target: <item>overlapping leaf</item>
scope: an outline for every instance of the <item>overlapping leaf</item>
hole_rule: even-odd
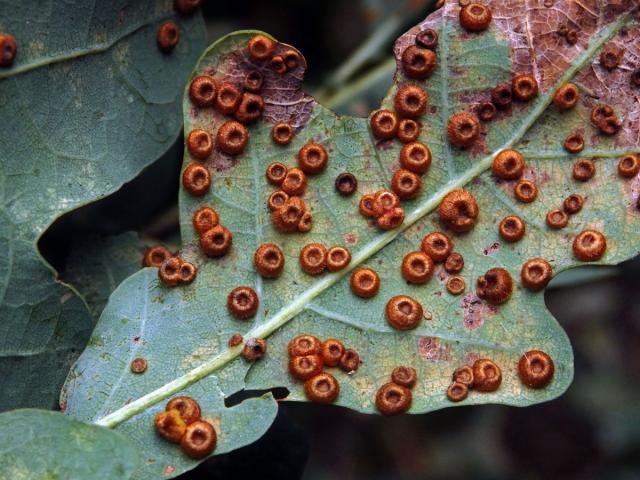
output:
[[[92,317],[98,319],[110,295],[122,281],[140,269],[144,249],[144,245],[134,232],[127,232],[119,235],[102,237],[97,235],[91,235],[79,238],[74,241],[70,249],[69,259],[61,276],[66,283],[76,286],[89,307]]]
[[[570,246],[576,233],[590,226],[606,233],[609,247],[600,263],[617,263],[639,251],[640,213],[635,206],[640,190],[640,179],[622,180],[615,171],[619,155],[640,151],[638,132],[640,116],[629,74],[639,60],[640,31],[629,1],[607,6],[592,2],[584,9],[569,1],[556,1],[554,7],[531,7],[523,1],[489,1],[495,18],[489,31],[472,35],[459,28],[457,2],[451,2],[397,40],[396,59],[420,30],[429,27],[439,31],[438,69],[424,84],[431,98],[420,139],[431,147],[434,159],[418,199],[402,203],[408,216],[400,229],[384,233],[357,214],[357,196],[385,188],[398,164],[399,143],[375,140],[366,119],[337,117],[302,93],[300,86],[304,65],[283,77],[248,59],[244,46],[255,32],[241,32],[225,37],[206,51],[193,75],[205,72],[239,83],[249,68],[259,68],[265,75],[263,120],[250,127],[251,139],[246,152],[234,159],[216,150],[206,162],[213,176],[211,191],[200,199],[181,193],[182,255],[200,266],[198,278],[191,286],[169,289],[159,283],[155,272],[147,269],[129,278],[112,296],[92,340],[67,382],[65,399],[68,413],[133,435],[149,463],[137,474],[143,479],[164,468],[176,473],[192,465],[174,448],[156,439],[151,419],[169,396],[183,391],[199,400],[220,433],[219,454],[258,437],[273,413],[273,400],[267,396],[226,409],[223,399],[243,388],[288,387],[290,400],[305,400],[301,385],[287,374],[286,343],[299,332],[337,338],[360,353],[363,363],[355,374],[335,373],[341,388],[336,404],[373,413],[376,388],[387,382],[392,368],[403,363],[416,367],[419,379],[410,413],[426,412],[453,405],[444,395],[454,369],[479,357],[493,358],[503,369],[501,389],[489,394],[473,393],[461,404],[496,403],[523,406],[555,398],[567,388],[573,376],[572,351],[566,335],[544,306],[543,294],[517,287],[510,301],[498,308],[487,304],[474,295],[475,279],[491,267],[504,266],[518,282],[521,263],[532,257],[545,257],[557,272],[577,265]],[[465,186],[480,204],[480,219],[472,233],[452,236],[456,250],[464,255],[467,292],[456,298],[443,287],[448,275],[440,266],[428,285],[410,286],[400,276],[400,261],[407,252],[417,250],[424,234],[442,228],[434,211],[447,191]],[[305,199],[313,214],[314,227],[309,234],[282,234],[273,228],[265,202],[271,190],[264,178],[265,167],[275,159],[294,166],[296,151],[309,140],[323,144],[330,154],[327,171],[312,177]],[[518,104],[486,125],[480,140],[471,150],[458,150],[446,142],[445,125],[450,115],[489,99],[490,90],[516,73],[534,73],[542,91],[531,103]],[[301,271],[296,260],[301,247],[312,241],[348,246],[354,256],[350,267],[369,266],[381,274],[381,293],[367,301],[352,296],[347,271],[312,278]],[[499,182],[487,171],[496,152],[511,147],[521,150],[527,158],[526,178],[535,179],[541,190],[538,201],[525,205],[513,201],[513,182]],[[204,205],[214,206],[234,236],[233,250],[223,258],[214,261],[201,254],[191,223],[192,212]],[[557,371],[550,386],[539,391],[524,387],[517,377],[516,362],[522,353],[538,347],[553,356]],[[414,331],[398,332],[386,324],[383,307],[391,296],[405,293],[419,300],[430,314]],[[282,246],[287,262],[282,277],[264,281],[256,273],[251,259],[257,246],[269,240]],[[256,317],[239,322],[227,313],[226,296],[238,284],[254,286],[262,302]],[[594,102],[612,103],[623,122],[622,132],[612,138],[602,136],[587,122]],[[585,206],[564,230],[550,230],[543,221],[547,210],[559,207],[570,192],[585,196]],[[235,333],[268,340],[268,355],[253,365],[238,357],[241,347],[228,348],[227,339]],[[556,88],[572,79],[584,92],[580,104],[571,112],[561,113],[549,103]],[[225,119],[216,112],[196,110],[185,97],[185,129],[200,128],[215,132]],[[517,244],[503,244],[497,232],[499,220],[514,212],[527,222],[527,236]],[[621,65],[615,72],[604,72],[597,55],[608,41],[625,47]],[[591,182],[577,183],[570,175],[574,158],[596,158],[597,175]],[[278,121],[290,121],[297,129],[295,140],[286,147],[275,146],[270,138],[271,125]],[[337,174],[347,170],[358,176],[358,195],[346,198],[337,195],[332,184]],[[579,157],[569,155],[561,147],[566,134],[583,128],[587,146]],[[555,31],[568,21],[581,26],[577,45],[569,45]],[[142,378],[131,375],[127,362],[136,355],[147,357],[152,368]],[[390,107],[397,87],[407,81],[400,68],[383,106]]]
[[[85,424],[60,413],[31,409],[0,413],[0,478],[10,480],[53,479],[78,480],[126,480],[131,476],[139,461],[133,443],[122,435],[104,428]]]
[[[205,27],[199,14],[183,18],[176,17],[170,0],[149,2],[100,0],[95,2],[0,2],[0,31],[15,35],[19,52],[12,67],[0,70],[0,115],[4,122],[0,134],[0,319],[0,376],[4,380],[0,398],[0,410],[24,406],[50,408],[56,404],[60,387],[71,364],[85,344],[93,324],[87,307],[74,291],[54,280],[54,273],[40,258],[36,244],[43,231],[63,213],[113,192],[162,155],[175,140],[180,130],[180,90],[203,45]],[[182,39],[172,54],[166,56],[156,47],[156,31],[161,22],[170,18],[178,22]]]

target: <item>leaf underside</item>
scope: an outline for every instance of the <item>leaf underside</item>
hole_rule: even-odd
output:
[[[337,404],[363,412],[375,413],[374,395],[396,365],[412,365],[419,372],[410,413],[422,413],[454,405],[444,395],[454,369],[479,357],[492,358],[503,370],[503,383],[495,393],[472,393],[460,405],[492,403],[525,406],[553,399],[566,390],[573,376],[573,353],[566,335],[544,306],[544,292],[533,293],[519,286],[520,267],[528,258],[543,257],[551,263],[555,273],[577,266],[570,247],[575,234],[590,226],[606,233],[609,248],[599,264],[615,264],[639,252],[640,212],[634,207],[640,192],[640,177],[624,181],[615,173],[619,155],[640,151],[640,110],[628,78],[640,54],[640,31],[629,4],[602,7],[591,1],[587,10],[570,1],[556,1],[553,8],[528,8],[524,1],[489,1],[494,16],[490,29],[480,34],[466,33],[458,23],[459,2],[453,0],[397,40],[394,53],[397,59],[422,28],[439,31],[438,68],[422,85],[429,93],[429,107],[419,140],[430,147],[434,158],[419,198],[403,203],[407,218],[400,229],[382,233],[357,213],[359,196],[388,187],[401,147],[397,141],[376,141],[366,119],[335,116],[300,90],[304,65],[283,77],[247,58],[245,43],[258,32],[239,32],[223,38],[206,50],[192,76],[206,73],[238,83],[249,68],[259,68],[265,75],[263,119],[250,127],[250,146],[236,159],[216,151],[205,161],[212,174],[211,190],[198,199],[181,190],[182,257],[199,265],[198,279],[190,286],[169,289],[158,283],[156,270],[146,269],[127,279],[112,295],[89,345],[70,375],[63,396],[68,414],[114,427],[136,439],[148,461],[136,475],[148,479],[169,467],[175,475],[197,464],[154,435],[152,416],[163,408],[165,399],[181,391],[196,398],[219,432],[218,454],[240,447],[261,435],[275,414],[275,402],[269,394],[226,409],[223,399],[242,389],[289,388],[288,400],[306,401],[301,384],[288,375],[286,345],[293,336],[304,333],[337,338],[360,354],[363,363],[354,375],[331,369],[341,385]],[[473,193],[480,207],[480,220],[471,233],[453,236],[454,249],[464,255],[467,291],[457,298],[445,290],[447,274],[440,265],[426,285],[408,285],[400,275],[400,261],[407,252],[418,250],[423,235],[442,228],[434,211],[447,191],[463,187]],[[264,177],[265,166],[276,160],[294,167],[298,148],[311,141],[323,144],[330,154],[327,170],[310,178],[305,198],[315,224],[309,234],[282,234],[273,228],[265,202],[271,190]],[[513,73],[534,73],[542,90],[534,102],[517,104],[486,125],[478,143],[468,150],[455,149],[446,141],[445,124],[450,115],[487,100],[494,85],[510,80]],[[370,301],[357,298],[350,292],[348,270],[313,278],[300,271],[297,252],[310,241],[347,246],[354,256],[350,267],[368,266],[380,273],[381,289]],[[194,210],[213,205],[234,235],[232,250],[223,259],[210,260],[201,253],[190,221]],[[496,152],[511,147],[522,151],[528,164],[524,177],[536,180],[541,194],[533,204],[515,202],[512,182],[499,182],[487,171]],[[550,386],[540,390],[527,389],[517,377],[516,363],[523,352],[541,348],[553,357],[557,371]],[[384,306],[391,295],[411,294],[431,315],[414,330],[400,333],[385,321]],[[475,297],[475,280],[487,270],[499,266],[508,269],[517,285],[509,302],[497,308]],[[284,274],[276,280],[260,279],[253,266],[253,251],[263,242],[276,242],[284,251],[286,263]],[[231,288],[249,284],[260,294],[260,310],[250,321],[238,321],[228,314],[225,300]],[[549,230],[543,217],[573,192],[586,198],[584,209],[563,230]],[[603,137],[588,123],[590,109],[596,102],[611,103],[624,124],[616,137]],[[241,347],[227,348],[227,341],[233,333],[269,340],[266,357],[251,365],[238,356]],[[186,96],[184,102],[185,132],[198,127],[214,133],[226,119],[215,111],[197,111]],[[583,90],[577,108],[563,114],[549,104],[556,88],[570,80]],[[528,226],[522,242],[504,244],[496,231],[500,220],[511,213],[521,216]],[[608,73],[599,65],[598,53],[607,41],[625,48],[620,68]],[[596,158],[597,176],[589,182],[579,183],[570,176],[574,158]],[[287,147],[275,146],[270,137],[271,126],[283,120],[296,126],[295,140]],[[345,170],[358,177],[358,194],[347,198],[335,194],[333,179]],[[583,129],[587,148],[578,156],[568,154],[561,148],[566,134]],[[576,46],[565,43],[554,31],[566,21],[582,25]],[[143,376],[132,376],[127,363],[136,356],[146,357],[151,367]],[[381,105],[391,109],[397,87],[408,81],[399,66],[393,85]]]
[[[56,412],[28,409],[0,413],[0,478],[8,480],[51,479],[80,480],[124,480],[129,479],[139,462],[133,443],[122,435],[104,428],[86,424]]]
[[[95,2],[4,2],[0,4],[0,30],[15,36],[19,52],[12,67],[0,69],[0,113],[5,125],[0,131],[0,373],[3,385],[0,395],[0,410],[29,406],[52,408],[57,404],[60,388],[73,361],[85,345],[94,323],[86,305],[73,289],[56,281],[52,270],[41,258],[36,245],[41,235],[61,214],[114,192],[160,156],[174,143],[181,128],[179,91],[204,44],[204,26],[200,14],[179,19],[173,12],[172,0],[149,2],[100,0]],[[156,44],[156,31],[161,22],[172,17],[181,30],[181,42],[170,56],[160,52]]]
[[[82,236],[71,242],[69,258],[61,277],[64,282],[77,287],[80,294],[87,304],[93,318],[98,319],[111,294],[122,281],[140,269],[145,246],[134,232],[128,232],[118,235],[105,237],[96,235]]]

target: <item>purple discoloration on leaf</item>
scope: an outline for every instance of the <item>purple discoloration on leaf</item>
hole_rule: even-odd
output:
[[[477,353],[473,352],[468,352],[465,356],[465,364],[471,366],[480,358],[481,358]]]
[[[375,145],[376,149],[381,150],[388,150],[394,148],[394,142],[393,138],[388,140],[380,140],[375,143]]]
[[[301,63],[297,68],[284,74],[275,72],[268,61],[258,61],[251,58],[244,49],[230,53],[218,68],[216,77],[235,84],[241,86],[247,74],[252,71],[259,71],[263,76],[263,87],[260,92],[265,104],[262,120],[274,124],[281,122],[289,123],[298,131],[304,127],[310,118],[316,103],[314,99],[302,91],[301,86],[306,68],[306,61],[300,52],[287,45],[279,43],[276,47],[274,55],[281,55],[285,50],[294,49],[300,55]]]
[[[570,132],[569,131],[569,135],[578,135],[584,137],[586,129],[582,126],[579,127],[574,129]]]
[[[256,71],[262,75],[263,81],[259,94],[264,99],[264,107],[261,117],[256,123],[267,123],[271,125],[284,122],[293,126],[296,132],[300,132],[312,117],[316,104],[315,100],[302,90],[302,80],[307,66],[304,57],[294,48],[285,44],[278,43],[274,54],[277,55],[289,50],[297,52],[300,58],[300,64],[294,69],[282,74],[277,73],[271,66],[270,61],[259,61],[250,57],[244,45],[231,43],[221,48],[220,55],[210,61],[218,60],[215,65],[203,63],[198,71],[194,72],[194,76],[202,74],[213,76],[217,84],[232,83],[242,92],[245,78],[250,73]],[[189,106],[188,115],[191,125],[185,125],[186,129],[199,128],[211,133],[214,139],[221,125],[233,119],[233,115],[224,115],[215,108],[197,109]],[[251,128],[249,134],[249,145],[243,155],[235,156],[224,153],[216,146],[205,162],[210,169],[223,172],[233,169],[239,157],[244,157],[251,149]]]
[[[499,251],[500,247],[500,243],[498,242],[494,242],[483,250],[483,255],[488,256],[493,254]]]
[[[432,361],[448,361],[450,357],[450,346],[442,343],[441,340],[436,337],[423,336],[425,337],[419,337],[418,342],[418,349],[420,356],[424,359]]]
[[[640,174],[637,174],[631,181],[628,188],[627,188],[630,199],[628,210],[630,214],[635,216],[640,215],[640,209],[638,203],[640,200]]]
[[[175,467],[171,465],[166,465],[163,470],[163,474],[167,476],[172,475],[175,471]]]
[[[347,244],[352,245],[356,245],[358,241],[358,237],[357,234],[353,233],[349,233],[344,235],[344,239]]]
[[[533,169],[531,169],[531,175],[533,179],[534,177],[537,183],[539,187],[551,181],[552,177],[546,170],[542,170],[537,172]]]
[[[572,0],[556,0],[553,8],[542,8],[541,3],[528,0],[490,0],[483,3],[491,9],[493,18],[490,29],[505,38],[510,47],[514,72],[534,74],[543,93],[551,88],[571,65],[574,60],[588,45],[592,36],[622,13],[629,10],[633,4],[633,0],[620,0],[615,2],[603,2],[587,1],[587,6]],[[440,32],[443,18],[453,24],[458,24],[459,13],[461,8],[458,2],[448,0],[445,5],[420,24],[414,27],[397,40],[394,50],[399,70],[401,66],[401,54],[407,46],[414,43],[416,34],[428,27]],[[578,40],[577,45],[570,45],[556,33],[561,25],[577,26]],[[464,42],[475,35],[462,30],[457,35],[459,41]],[[633,62],[634,55],[637,62],[638,55],[634,52],[625,57],[625,61]],[[619,41],[624,44],[624,39],[618,34]],[[527,21],[523,22],[525,16]]]
[[[593,93],[597,97],[585,96],[584,103],[589,109],[598,104],[605,103],[612,107],[622,122],[622,129],[615,137],[615,143],[617,147],[640,146],[640,108],[639,91],[631,86],[628,74],[638,67],[638,60],[640,56],[640,43],[629,39],[637,39],[640,35],[640,28],[633,28],[617,34],[608,45],[616,48],[623,52],[619,67],[610,71],[606,70],[601,66],[597,57],[593,61],[589,68],[585,68],[578,76],[575,83]],[[596,138],[592,143],[597,143],[601,138]]]
[[[483,301],[473,293],[470,292],[460,299],[460,304],[464,311],[464,327],[470,330],[474,330],[482,326],[487,316],[493,315],[497,313],[497,309],[498,308]]]
[[[473,157],[480,157],[485,155],[489,153],[488,147],[486,141],[486,131],[482,131],[477,141],[474,142],[472,146],[467,149],[468,153]]]
[[[209,167],[215,171],[223,172],[228,170],[234,167],[237,162],[237,157],[226,153],[221,151],[220,149],[216,147],[212,155],[207,159],[206,163]]]

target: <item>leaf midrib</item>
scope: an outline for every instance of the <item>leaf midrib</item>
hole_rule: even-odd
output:
[[[65,52],[61,52],[58,56],[46,57],[40,57],[39,59],[26,63],[21,64],[5,72],[0,72],[0,80],[20,75],[27,72],[51,65],[68,61],[87,56],[99,54],[108,51],[121,41],[131,36],[140,30],[148,26],[158,22],[161,18],[165,18],[165,16],[151,18],[140,24],[134,25],[127,29],[123,30],[121,34],[116,36],[109,41],[96,43],[87,48],[71,50]]]
[[[461,188],[489,168],[496,154],[505,149],[512,148],[536,122],[550,104],[556,89],[573,78],[600,48],[603,44],[616,34],[631,18],[631,13],[626,13],[617,20],[601,30],[592,40],[590,45],[580,54],[554,85],[544,95],[540,95],[536,104],[532,106],[528,117],[506,142],[493,153],[477,161],[474,165],[458,178],[452,179],[408,214],[402,226],[394,230],[384,232],[369,242],[360,250],[353,255],[350,265],[345,269],[339,272],[327,274],[300,295],[292,302],[282,308],[269,319],[246,333],[245,338],[266,338],[291,320],[299,313],[315,298],[335,284],[351,271],[389,244],[402,233],[436,208],[447,193],[456,188]],[[243,347],[240,345],[226,350],[183,375],[94,422],[99,425],[113,428],[159,402],[195,383],[216,371],[239,356]]]

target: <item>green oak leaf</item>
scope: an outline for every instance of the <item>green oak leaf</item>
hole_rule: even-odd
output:
[[[629,76],[634,53],[640,51],[640,28],[629,3],[594,8],[599,21],[582,28],[577,45],[562,44],[548,26],[563,24],[557,12],[566,12],[575,23],[587,13],[559,0],[553,9],[527,8],[527,1],[492,1],[493,23],[487,31],[474,35],[460,29],[458,2],[452,0],[397,40],[394,53],[397,60],[422,28],[439,31],[438,68],[423,84],[430,98],[419,139],[432,149],[433,161],[418,198],[402,203],[407,217],[398,229],[384,232],[358,214],[359,196],[387,187],[398,164],[400,143],[374,139],[367,119],[336,116],[300,90],[305,63],[282,77],[249,59],[245,48],[254,31],[237,32],[221,39],[206,50],[192,76],[207,73],[239,83],[249,69],[260,68],[265,77],[263,118],[249,127],[250,143],[237,159],[215,151],[205,162],[213,177],[210,191],[198,199],[181,191],[182,257],[198,265],[199,275],[193,284],[173,289],[161,285],[154,270],[145,269],[130,277],[114,292],[85,351],[70,374],[63,397],[68,414],[131,434],[149,461],[136,475],[149,479],[167,465],[177,474],[195,464],[154,434],[153,417],[173,394],[187,393],[203,404],[204,415],[213,418],[221,439],[216,454],[238,447],[258,435],[257,425],[267,425],[273,404],[262,397],[250,429],[242,430],[247,414],[224,406],[223,399],[243,389],[269,389],[283,385],[290,391],[287,400],[306,401],[302,385],[288,375],[286,343],[301,332],[339,339],[359,353],[363,363],[354,374],[331,369],[341,386],[336,404],[374,414],[376,389],[388,381],[393,367],[405,364],[417,368],[418,379],[409,413],[422,413],[456,405],[499,403],[521,407],[553,399],[565,391],[573,378],[573,353],[567,336],[544,306],[544,292],[533,293],[519,286],[520,268],[528,258],[544,257],[557,273],[578,266],[570,244],[577,233],[590,226],[606,233],[609,249],[598,263],[612,265],[636,254],[640,246],[640,213],[635,206],[640,190],[640,177],[625,181],[615,173],[619,156],[640,151],[637,109]],[[444,288],[448,275],[440,265],[427,285],[408,285],[399,274],[404,254],[417,250],[424,235],[443,228],[435,211],[447,192],[464,187],[476,197],[481,217],[472,232],[452,236],[456,251],[465,257],[466,293],[454,297]],[[264,178],[265,167],[275,160],[294,166],[297,151],[310,140],[324,145],[330,154],[326,171],[310,178],[305,200],[314,217],[313,229],[307,234],[282,234],[272,226],[266,200],[272,189]],[[446,139],[446,121],[455,112],[472,110],[489,99],[491,88],[519,72],[536,74],[541,93],[530,103],[518,103],[485,125],[479,142],[467,151],[452,147]],[[502,368],[503,384],[493,393],[472,392],[465,401],[453,405],[445,395],[454,369],[484,356],[492,359]],[[525,177],[539,184],[540,197],[530,205],[515,202],[512,182],[498,181],[489,171],[494,156],[505,148],[519,148],[527,158]],[[218,260],[203,256],[190,220],[194,210],[212,205],[234,236],[231,252]],[[313,241],[348,246],[353,256],[348,270],[312,277],[302,272],[297,262],[301,246]],[[542,349],[553,357],[556,371],[550,386],[536,391],[524,386],[517,376],[517,360],[530,349]],[[512,298],[501,306],[489,305],[475,296],[475,280],[491,267],[506,267],[516,284]],[[415,330],[401,332],[390,327],[383,312],[388,298],[405,293],[419,300],[428,314]],[[253,266],[253,251],[263,242],[275,242],[285,251],[286,267],[279,279],[261,279]],[[246,321],[234,319],[226,310],[227,293],[240,284],[254,287],[261,302],[256,317]],[[587,119],[595,100],[612,104],[624,124],[616,137],[599,136]],[[584,209],[561,231],[545,226],[545,214],[573,192],[585,196]],[[349,271],[367,265],[379,273],[382,285],[377,296],[365,301],[349,291]],[[201,128],[214,133],[226,119],[216,111],[193,108],[187,94],[184,101],[185,131]],[[235,333],[268,340],[267,354],[259,361],[249,364],[240,355],[242,346],[228,347],[227,340]],[[556,88],[571,80],[583,91],[581,103],[572,111],[561,113],[551,102]],[[518,214],[527,224],[526,237],[516,244],[505,244],[498,235],[498,222],[509,214]],[[604,74],[598,54],[608,41],[629,51],[618,70]],[[576,182],[571,175],[574,158],[596,158],[597,176],[588,183]],[[289,146],[276,146],[270,138],[272,124],[286,120],[296,128],[296,136]],[[343,197],[335,193],[334,178],[345,170],[358,177],[358,195]],[[562,147],[565,136],[581,127],[587,146],[580,156],[566,154]],[[138,355],[148,359],[152,369],[141,378],[128,372],[128,361]],[[381,105],[391,109],[397,88],[407,81],[399,64],[394,83]],[[185,151],[185,166],[192,160]]]
[[[145,247],[135,232],[127,232],[119,235],[109,236],[90,235],[78,237],[72,241],[65,270],[60,274],[63,281],[76,287],[89,307],[92,316],[97,320],[107,302],[109,296],[121,282],[141,268]]]
[[[180,132],[180,95],[187,75],[204,45],[205,31],[200,13],[181,18],[174,14],[171,0],[141,2],[129,0],[77,2],[33,1],[0,3],[0,31],[11,33],[17,40],[18,54],[12,67],[0,69],[0,115],[5,123],[0,132],[0,354],[0,378],[4,379],[0,399],[0,410],[26,406],[50,408],[56,405],[60,387],[73,361],[84,346],[94,324],[86,305],[73,289],[55,280],[55,271],[41,259],[36,243],[45,230],[63,214],[118,190],[171,147]],[[172,54],[162,54],[156,44],[156,31],[161,22],[170,18],[178,23],[182,38]]]
[[[60,413],[33,409],[21,409],[0,414],[0,479],[13,480],[125,480],[130,478],[138,463],[139,459],[133,443],[123,435],[105,428],[86,424]]]

